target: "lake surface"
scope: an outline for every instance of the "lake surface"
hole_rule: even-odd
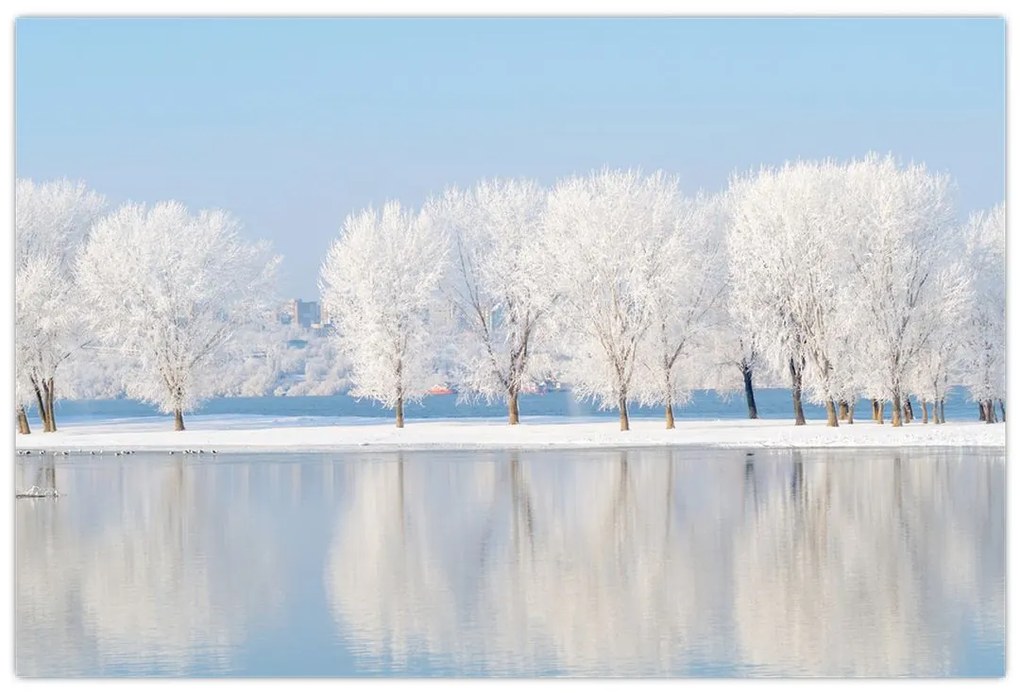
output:
[[[224,455],[206,460],[166,454],[18,459],[15,485],[57,487],[60,499],[16,499],[16,671],[28,676],[1002,676],[1005,664],[1005,465],[1002,450],[685,450]]]
[[[205,402],[193,413],[198,415],[316,417],[392,417],[392,412],[369,400],[359,400],[346,395],[328,396],[248,397],[216,398]],[[132,399],[60,401],[56,403],[57,424],[93,422],[114,419],[135,419],[149,417],[168,418],[153,407]],[[457,394],[428,396],[420,403],[408,403],[405,412],[408,420],[441,418],[506,417],[506,408],[504,404],[459,401]],[[589,401],[577,400],[570,391],[551,391],[544,394],[521,395],[520,406],[522,420],[532,416],[600,417],[617,419],[617,410],[601,410]],[[710,390],[700,390],[693,393],[690,402],[674,411],[677,419],[746,419],[747,410],[742,390],[727,397]],[[791,398],[788,388],[756,389],[756,402],[760,418],[793,420]],[[968,401],[965,389],[953,388],[945,403],[946,415],[948,421],[977,421],[977,405]],[[663,409],[633,406],[629,410],[633,417],[663,418]],[[810,420],[825,420],[824,408],[804,402],[805,415]],[[855,409],[857,418],[870,419],[870,402],[862,400]],[[29,413],[35,427],[42,427],[33,411]],[[921,417],[920,404],[914,400],[917,418]],[[891,416],[887,404],[886,417]]]

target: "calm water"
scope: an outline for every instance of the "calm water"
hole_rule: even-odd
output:
[[[167,455],[38,459],[16,463],[16,487],[56,486],[61,499],[16,500],[16,670],[24,676],[196,675],[481,676],[491,675],[644,676],[955,676],[996,676],[1004,673],[1004,454],[985,450],[756,452],[687,450],[453,453],[224,455],[209,463]]]
[[[194,413],[198,415],[257,415],[299,417],[391,417],[393,413],[370,400],[357,400],[347,395],[329,396],[261,397],[219,398],[207,401]],[[59,401],[56,405],[58,423],[82,423],[100,420],[162,416],[154,407],[131,400],[102,400]],[[615,410],[601,410],[591,402],[578,400],[568,391],[554,391],[540,395],[522,395],[520,404],[521,416],[572,416],[618,418]],[[483,417],[505,417],[506,411],[504,404],[494,404],[458,402],[457,395],[428,396],[420,403],[407,404],[406,414],[409,419]],[[675,411],[677,418],[745,419],[747,411],[742,390],[729,397],[720,397],[715,391],[694,391],[691,402]],[[792,419],[792,407],[789,389],[756,389],[756,404],[761,418]],[[946,401],[946,416],[949,421],[977,420],[977,405],[968,401],[965,390],[955,388]],[[634,417],[663,417],[662,408],[634,407],[630,411]],[[808,419],[825,420],[824,409],[805,402],[805,414]],[[857,407],[857,417],[864,419],[870,418],[870,403],[862,400]],[[917,417],[921,416],[919,403],[915,402]],[[40,426],[33,411],[29,416]]]

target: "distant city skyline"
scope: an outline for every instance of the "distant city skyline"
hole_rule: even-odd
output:
[[[564,176],[606,166],[663,169],[678,175],[685,191],[720,190],[732,173],[797,158],[854,157],[873,150],[920,162],[955,177],[959,218],[1005,198],[1005,23],[997,18],[763,19],[652,18],[648,19],[90,19],[27,18],[16,23],[16,164],[18,177],[82,179],[113,202],[178,199],[192,208],[227,208],[243,222],[247,237],[270,239],[283,258],[279,297],[317,301],[318,268],[346,215],[393,198],[414,206],[447,187],[493,177],[529,177],[547,186]]]

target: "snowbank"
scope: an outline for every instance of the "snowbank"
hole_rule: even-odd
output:
[[[186,420],[188,430],[174,433],[170,419],[156,418],[63,425],[59,432],[16,436],[16,448],[35,450],[142,450],[295,451],[419,449],[647,447],[654,446],[751,447],[810,447],[1005,446],[1005,425],[976,422],[952,422],[942,425],[911,423],[900,428],[863,421],[830,429],[820,420],[798,428],[783,420],[678,420],[676,430],[665,430],[662,420],[632,420],[630,432],[620,432],[616,420],[549,417],[528,419],[518,427],[510,427],[501,420],[410,420],[405,429],[396,429],[391,421],[378,419],[196,416]]]

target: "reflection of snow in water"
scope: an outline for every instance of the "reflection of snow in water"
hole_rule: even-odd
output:
[[[365,666],[403,670],[422,662],[448,670],[491,673],[654,674],[706,672],[878,675],[950,673],[961,644],[953,641],[974,619],[994,634],[1003,632],[1002,466],[937,453],[898,459],[892,450],[858,458],[851,452],[801,453],[797,457],[829,463],[799,463],[780,451],[745,459],[743,452],[719,453],[733,459],[700,461],[677,451],[602,452],[572,463],[523,452],[511,462],[384,461],[347,467],[349,490],[340,512],[325,574],[327,596],[340,630],[353,638]]]
[[[58,491],[80,497],[109,498],[111,502],[74,506],[58,502],[49,507],[17,508],[16,602],[18,630],[18,674],[49,675],[68,670],[181,674],[199,661],[211,671],[229,669],[229,647],[246,632],[248,614],[278,607],[281,597],[276,588],[274,547],[264,544],[246,494],[230,492],[228,504],[215,496],[224,491],[209,483],[203,469],[179,463],[162,464],[122,465],[114,488],[96,489],[96,483],[109,483],[109,474],[91,476],[86,473],[65,474],[58,466],[55,481]],[[232,471],[231,488],[242,488],[249,468],[240,465]]]

